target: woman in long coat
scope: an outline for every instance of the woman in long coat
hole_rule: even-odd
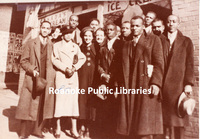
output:
[[[62,33],[63,40],[54,44],[54,49],[53,53],[52,58],[53,65],[57,68],[56,73],[56,77],[55,81],[56,89],[60,89],[59,90],[58,94],[56,94],[55,108],[55,117],[59,119],[57,121],[57,125],[56,136],[59,137],[61,129],[60,128],[60,117],[66,116],[68,117],[72,117],[72,127],[71,134],[75,136],[75,137],[79,136],[77,130],[76,123],[76,119],[79,115],[78,96],[78,92],[72,92],[74,91],[78,91],[79,86],[78,75],[77,71],[78,71],[85,62],[86,59],[84,54],[80,50],[79,46],[71,41],[71,34],[73,30],[69,29],[65,29]],[[74,59],[76,56],[78,61],[74,64]],[[62,91],[65,91],[63,95]]]
[[[96,81],[94,81],[95,79],[95,73],[97,66],[97,49],[94,45],[93,40],[93,32],[92,28],[88,27],[84,27],[81,33],[81,35],[83,39],[83,43],[80,47],[81,51],[86,55],[86,61],[79,71],[79,81],[80,89],[84,89],[85,90],[85,94],[79,94],[79,102],[80,118],[79,116],[81,127],[80,133],[81,135],[85,134],[85,136],[88,136],[89,134],[89,128],[91,120],[95,119],[94,118],[94,109],[91,104],[94,98],[93,96],[92,98],[92,92],[88,93],[88,88],[91,87],[94,89],[96,85],[95,86]]]

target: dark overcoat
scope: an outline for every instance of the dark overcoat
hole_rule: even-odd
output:
[[[194,81],[194,61],[193,56],[194,50],[193,45],[191,39],[185,36],[184,36],[179,30],[176,38],[172,46],[171,57],[169,54],[168,56],[168,60],[164,62],[168,65],[166,70],[165,71],[163,86],[163,91],[162,89],[163,95],[163,113],[164,123],[165,125],[174,126],[184,126],[185,120],[185,118],[182,118],[178,117],[177,112],[177,107],[178,99],[180,95],[184,90],[185,85],[193,85]],[[168,40],[168,48],[170,44]]]
[[[150,85],[154,84],[161,88],[162,83],[164,64],[163,55],[161,42],[158,36],[152,35],[147,35],[143,33],[140,38],[136,46],[135,51],[135,57],[132,62],[130,56],[131,53],[132,41],[125,42],[122,48],[121,53],[121,67],[118,73],[121,77],[119,79],[119,86],[128,89],[149,89]],[[119,114],[117,128],[117,133],[125,135],[132,133],[137,136],[138,135],[161,134],[163,133],[163,125],[161,104],[158,100],[158,96],[154,96],[146,94],[119,94],[120,101],[119,108]],[[147,65],[154,65],[153,72],[151,78],[148,77],[147,72]]]
[[[116,76],[115,76],[117,71],[116,68],[117,68],[116,65],[117,61],[115,60],[119,59],[115,57],[117,57],[121,47],[122,41],[121,41],[118,39],[116,39],[113,44],[113,46],[110,51],[107,46],[107,43],[106,43],[101,47],[99,51],[98,62],[98,72],[100,77],[102,73],[110,74],[110,82],[108,86],[113,87],[116,85]],[[106,84],[105,82],[101,80],[100,83],[102,84]],[[109,55],[110,52],[110,57]]]
[[[92,100],[92,93],[88,93],[88,87],[93,87],[91,88],[95,89],[97,81],[95,80],[96,74],[95,76],[97,69],[97,49],[96,49],[94,44],[89,45],[91,46],[87,46],[84,44],[82,44],[80,48],[83,54],[85,54],[86,58],[86,61],[83,66],[79,69],[78,73],[79,79],[79,88],[85,90],[85,94],[79,94],[79,114],[80,114],[79,118],[82,119],[90,119],[90,110],[91,104],[90,104]]]
[[[41,43],[39,37],[36,38],[28,41],[24,47],[24,50],[21,57],[21,61],[20,61],[22,68],[26,71],[25,76],[22,88],[22,92],[20,93],[20,97],[16,112],[16,119],[27,120],[35,121],[36,120],[39,109],[39,104],[41,97],[42,96],[36,96],[35,98],[35,80],[33,76],[33,70],[37,70],[40,74],[40,47]],[[46,75],[47,85],[45,90],[43,106],[42,104],[43,113],[43,119],[46,119],[53,118],[54,110],[54,94],[49,94],[49,87],[54,87],[55,71],[52,64],[51,58],[53,46],[52,42],[49,39],[47,42],[47,54],[46,71]]]

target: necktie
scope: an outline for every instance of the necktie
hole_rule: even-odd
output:
[[[135,47],[137,43],[137,37],[134,37],[133,35],[133,41],[132,39],[133,43],[134,48]]]

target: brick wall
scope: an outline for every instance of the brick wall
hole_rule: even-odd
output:
[[[198,139],[199,137],[199,101],[198,103],[199,99],[199,65],[199,0],[172,0],[172,13],[179,16],[181,21],[180,27],[179,28],[182,33],[187,36],[190,37],[194,45],[195,49],[194,54],[195,74],[195,85],[193,88],[194,93],[193,97],[197,100],[197,104],[194,112],[192,116],[189,117],[189,126],[186,127],[186,134],[185,132],[186,139]]]

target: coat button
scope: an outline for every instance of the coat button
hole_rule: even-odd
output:
[[[88,52],[85,54],[88,56],[91,54]]]
[[[144,63],[144,60],[141,60],[141,63]]]
[[[90,47],[87,47],[87,50],[90,51]]]
[[[89,61],[92,59],[89,57],[86,59]]]
[[[87,63],[87,66],[90,66],[91,64],[92,63]]]
[[[144,76],[144,74],[141,74],[141,76]]]

